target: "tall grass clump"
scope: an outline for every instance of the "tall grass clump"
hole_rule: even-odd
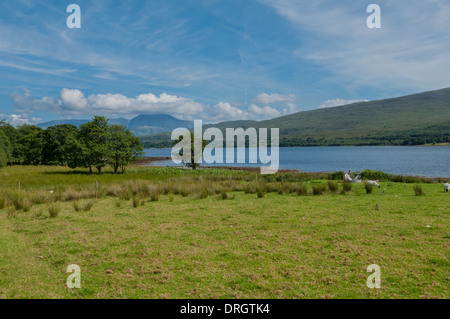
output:
[[[342,193],[347,193],[351,191],[352,189],[352,184],[349,182],[345,182],[341,185],[343,185]]]
[[[59,213],[61,209],[58,205],[54,204],[50,204],[48,208],[48,211],[51,218],[55,218],[58,217]]]
[[[137,197],[133,197],[132,200],[132,204],[134,208],[137,208],[139,206],[140,202],[138,198]]]
[[[50,203],[52,200],[52,193],[51,193],[48,191],[44,190],[40,190],[40,191],[33,192],[31,195],[31,203],[33,204],[37,204]]]
[[[297,195],[302,196],[308,195],[308,190],[306,185],[302,183],[297,183],[295,187],[295,192],[296,190]]]
[[[74,202],[73,204],[74,210],[78,212],[83,211],[90,211],[94,204],[94,202],[92,201],[83,201],[79,202]]]
[[[365,189],[367,194],[371,194],[373,191],[373,186],[366,182],[365,185]]]
[[[313,185],[313,195],[322,195],[326,190],[326,186],[321,184],[322,185]]]
[[[160,192],[159,189],[155,188],[150,191],[150,198],[152,202],[157,201],[159,201],[160,196]]]
[[[265,187],[263,185],[259,185],[256,190],[257,196],[259,198],[263,198],[265,196],[266,192]]]
[[[0,197],[0,210],[4,209],[5,207],[5,199],[2,197]]]
[[[417,184],[414,187],[414,191],[416,196],[422,196],[426,194],[424,192],[421,185]]]
[[[25,204],[25,198],[22,192],[15,192],[13,196],[13,205],[16,211],[17,210],[22,210]]]
[[[337,183],[332,181],[328,181],[327,183],[329,191],[331,192],[335,192],[338,191],[338,185]]]

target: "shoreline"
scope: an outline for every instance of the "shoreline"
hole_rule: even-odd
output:
[[[211,166],[203,165],[196,169],[198,170],[213,169],[235,170],[242,171],[256,172],[260,171],[260,167],[254,167],[232,166]],[[134,163],[134,165],[142,166],[146,166],[145,164],[164,161],[171,160],[171,157],[144,157]],[[307,173],[316,174],[329,174],[333,172],[311,172],[305,171],[298,169],[279,169],[277,173],[302,173],[309,174]],[[408,176],[429,179],[435,181],[442,179],[450,179],[450,177],[438,177],[419,175],[413,175],[409,174],[405,175],[399,174],[392,174],[390,175]],[[188,170],[189,168],[185,166],[169,166],[171,167]],[[168,166],[158,165],[153,166],[147,166],[150,167],[168,167]]]

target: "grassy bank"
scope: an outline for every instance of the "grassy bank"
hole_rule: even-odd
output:
[[[439,184],[410,184],[383,182],[368,195],[362,183],[344,191],[344,184],[328,181],[320,174],[292,174],[276,175],[266,179],[252,172],[218,170],[190,171],[171,168],[145,168],[133,167],[124,175],[106,174],[99,176],[57,167],[9,167],[0,172],[0,296],[9,298],[271,298],[448,298],[450,229],[449,225],[450,199]],[[65,285],[69,263],[81,266],[82,288],[70,290]],[[381,290],[366,288],[367,268],[370,264],[379,264],[382,274]],[[419,185],[424,196],[416,196],[414,189]]]

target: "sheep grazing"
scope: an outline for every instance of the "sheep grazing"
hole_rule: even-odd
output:
[[[366,182],[368,183],[366,184],[372,185],[370,186],[375,186],[379,188],[382,187],[375,181],[370,180]]]
[[[450,184],[449,183],[445,183],[444,186],[444,190],[445,192],[449,192],[450,188]]]

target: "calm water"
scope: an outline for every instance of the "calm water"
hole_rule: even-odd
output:
[[[358,171],[367,169],[384,171],[388,173],[406,175],[417,175],[433,177],[450,177],[450,147],[445,146],[441,147],[418,147],[384,146],[376,147],[370,146],[368,147],[304,147],[280,148],[279,154],[280,162],[280,169],[296,169],[304,171],[315,172],[345,171],[347,170]],[[145,156],[170,156],[171,149],[145,149]],[[176,166],[172,161],[164,161],[148,164],[156,166]],[[235,166],[261,166],[257,164],[211,164],[210,166],[218,165]]]

